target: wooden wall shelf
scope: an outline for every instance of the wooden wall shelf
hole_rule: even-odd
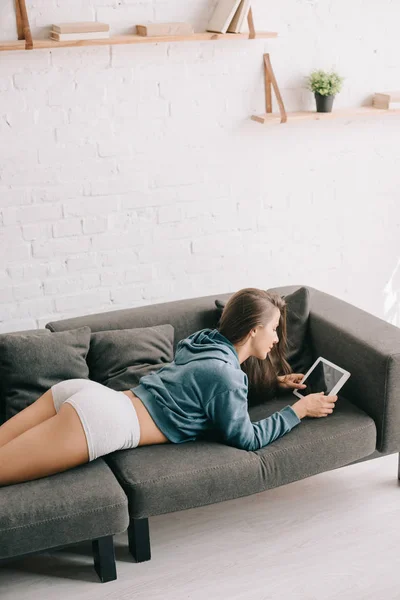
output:
[[[337,118],[349,118],[359,116],[398,115],[400,115],[400,109],[380,109],[373,107],[358,107],[354,108],[333,110],[331,113],[319,113],[311,111],[287,112],[287,122],[293,121],[310,120],[329,120]],[[281,115],[278,113],[265,113],[260,115],[252,115],[251,119],[262,124],[267,125],[275,124],[281,122]]]
[[[78,47],[100,45],[142,44],[148,43],[197,41],[218,40],[229,40],[275,38],[278,36],[277,32],[256,32],[253,37],[250,32],[240,33],[230,33],[224,34],[209,32],[202,32],[184,36],[171,36],[149,37],[140,36],[135,34],[115,36],[105,39],[92,40],[62,41],[58,42],[53,40],[47,39],[33,40],[33,50],[38,49],[50,48],[51,49],[63,47]],[[19,41],[0,42],[0,51],[25,50],[25,40],[17,40]]]

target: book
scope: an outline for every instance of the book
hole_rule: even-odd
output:
[[[70,41],[79,40],[102,39],[106,39],[110,37],[109,31],[98,32],[76,33],[58,33],[54,31],[50,31],[50,38],[56,41]]]
[[[69,23],[63,23],[53,24],[52,28],[53,32],[66,34],[67,33],[84,33],[104,31],[109,31],[109,24],[98,22],[73,22]]]
[[[240,4],[241,0],[219,0],[217,5],[207,26],[207,31],[222,33],[226,33],[229,25],[231,22]]]
[[[241,0],[240,4],[227,30],[230,33],[240,33],[245,19],[246,19],[249,12],[250,6],[250,0]]]
[[[194,33],[193,26],[189,23],[171,22],[173,23],[152,23],[148,23],[136,25],[137,34],[143,36],[151,37],[158,36],[186,35],[190,35]]]

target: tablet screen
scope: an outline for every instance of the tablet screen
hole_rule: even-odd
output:
[[[304,383],[307,387],[298,391],[305,396],[312,393],[326,392],[324,393],[329,396],[331,391],[338,382],[343,377],[343,373],[335,368],[321,361],[319,361],[315,368],[310,373],[305,380]]]

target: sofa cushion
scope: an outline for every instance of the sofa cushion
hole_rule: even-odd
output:
[[[50,334],[27,334],[15,332],[0,335],[0,395],[3,409],[0,422],[7,420],[34,402],[53,385],[65,379],[80,378],[88,378],[88,368],[86,362],[86,356],[89,349],[90,339],[90,327],[83,327],[78,329]]]
[[[105,462],[101,459],[47,477],[3,487],[0,496],[0,560],[27,553],[39,551],[124,532],[128,526],[129,520],[126,495]]]
[[[301,287],[296,291],[291,294],[286,295],[282,295],[287,304],[287,335],[288,339],[287,360],[294,372],[300,372],[305,373],[314,361],[314,356],[309,334],[310,296],[309,290],[305,287]]]
[[[287,306],[287,340],[288,344],[286,357],[289,364],[294,372],[305,373],[314,362],[313,351],[308,332],[308,328],[310,308],[310,297],[309,290],[305,287],[301,287],[293,293],[286,295],[282,295],[286,302]],[[219,312],[219,319],[227,302],[216,299],[215,304]]]
[[[46,324],[46,328],[52,331],[65,331],[86,325],[90,327],[92,332],[97,332],[110,330],[129,329],[159,325],[167,323],[174,327],[174,351],[179,341],[195,332],[204,328],[214,328],[217,323],[217,310],[214,303],[215,295],[202,297],[180,300],[104,312],[50,322]],[[229,298],[233,293],[222,293],[217,296],[224,300]]]
[[[137,386],[141,377],[164,366],[173,361],[174,328],[169,324],[133,329],[114,330],[91,333],[90,347],[87,357],[90,378],[117,391],[125,390]]]
[[[373,453],[376,446],[376,427],[372,418],[340,395],[334,413],[325,419],[304,418],[301,425],[267,446],[251,453],[214,441],[204,439],[180,444],[164,444],[145,446],[113,452],[104,457],[127,494],[131,518],[143,518],[191,508],[246,496],[344,466]],[[250,419],[254,421],[267,417],[297,399],[290,393],[283,397],[249,409]]]

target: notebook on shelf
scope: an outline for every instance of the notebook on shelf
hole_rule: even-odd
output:
[[[92,32],[80,33],[58,33],[54,31],[50,31],[50,38],[56,41],[72,41],[96,39],[106,39],[110,37],[109,31]]]
[[[177,35],[179,36],[192,35],[194,32],[193,26],[189,23],[181,22],[161,23],[157,23],[147,22],[149,23],[140,24],[136,25],[136,31],[138,35],[150,37],[163,36],[173,36]]]
[[[250,0],[241,0],[241,1],[231,22],[228,27],[227,32],[232,33],[240,33],[242,30],[243,24],[249,12],[250,6]]]
[[[231,22],[242,0],[219,0],[217,5],[207,26],[207,31],[222,33],[226,33]]]

